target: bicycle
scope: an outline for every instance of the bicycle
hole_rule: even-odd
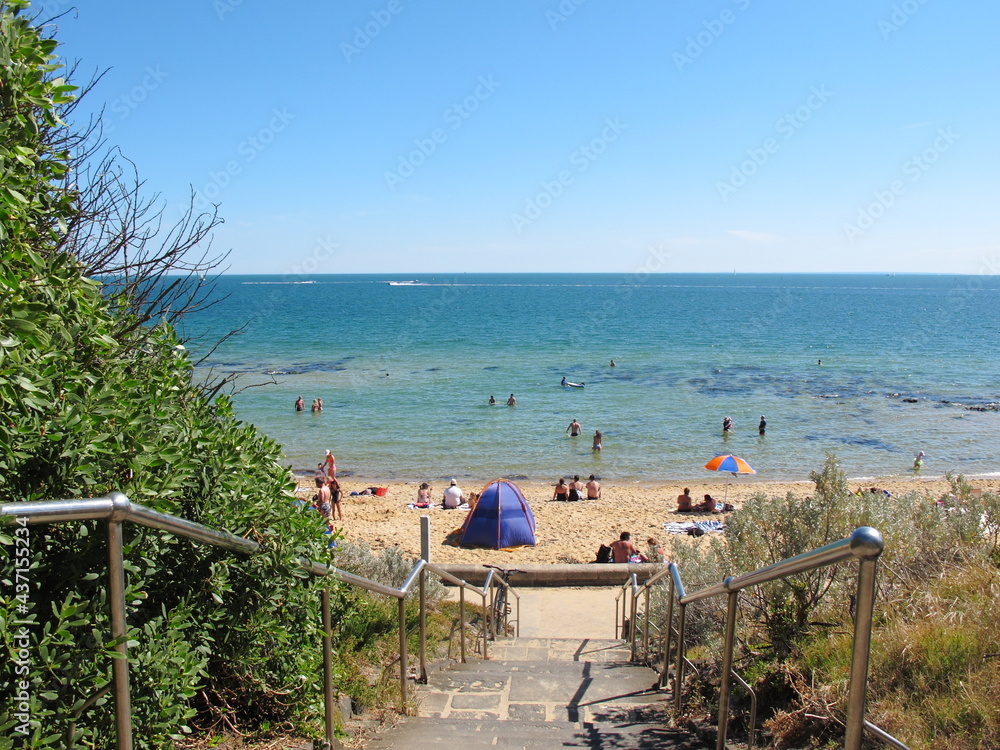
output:
[[[511,575],[525,572],[517,569],[506,569],[492,565],[483,566],[498,571],[503,584],[499,585],[493,599],[492,610],[489,621],[494,640],[499,634],[510,635],[514,633],[514,626],[507,623],[507,618],[511,610],[508,600],[508,589],[507,585]]]

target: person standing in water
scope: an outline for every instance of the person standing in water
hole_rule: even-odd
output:
[[[759,435],[765,435],[766,427],[766,421],[764,415],[761,415],[760,421],[758,427]]]
[[[725,416],[723,422],[723,432],[730,432],[732,429],[732,420],[730,416]]]
[[[296,411],[304,411],[305,407],[303,397],[300,395],[296,401],[294,407]]]
[[[593,440],[592,447],[592,451],[598,452],[602,450],[602,443],[603,435],[600,430],[596,430]]]
[[[513,393],[511,393],[509,398],[506,402],[508,406],[516,406],[517,403],[515,397]]]
[[[494,405],[497,403],[495,398],[492,394],[489,398],[489,402],[488,400],[489,405]]]
[[[571,437],[575,437],[579,436],[582,430],[582,427],[575,417],[565,431],[569,433]]]

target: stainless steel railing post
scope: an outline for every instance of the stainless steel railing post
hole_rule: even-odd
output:
[[[673,612],[675,592],[675,585],[672,578],[669,584],[669,590],[666,617],[666,626],[662,641],[663,655],[663,663],[659,683],[661,689],[665,687],[668,681],[669,661],[673,632]]]
[[[127,647],[127,631],[125,603],[122,524],[120,520],[108,519],[109,588],[111,615],[112,639],[117,641],[114,648],[120,656],[112,662],[113,672],[117,744],[118,750],[132,750],[133,746],[129,680],[129,669]]]
[[[488,659],[488,633],[490,625],[485,623],[485,627],[482,628],[483,648],[483,658],[484,660]],[[482,594],[482,599],[483,617],[490,621],[491,618],[491,610],[487,610],[487,596],[485,590]]]
[[[735,640],[735,627],[736,623],[738,591],[731,591],[728,596],[728,604],[720,690],[718,727],[717,750],[726,750],[726,743],[728,728],[729,705],[732,682],[732,669]]]
[[[863,526],[851,535],[851,550],[860,560],[855,615],[855,621],[845,734],[845,750],[860,750],[865,720],[865,709],[874,605],[877,562],[883,547],[882,536],[875,530]]]
[[[419,587],[419,642],[420,678],[421,683],[427,683],[426,648],[426,582],[427,574],[426,569],[422,569],[420,574]]]
[[[324,586],[321,595],[321,601],[323,625],[324,692],[325,724],[325,740],[333,747],[335,738],[334,733],[335,727],[334,714],[333,677],[332,642],[332,624],[329,589]]]
[[[644,664],[648,662],[649,651],[648,647],[649,637],[649,628],[650,612],[649,608],[650,590],[649,586],[644,588],[644,622],[642,648],[642,660]]]
[[[404,716],[407,712],[407,690],[408,656],[405,609],[405,597],[398,597],[398,606],[399,636],[400,660],[400,671],[401,701],[400,710]]]
[[[678,624],[677,647],[677,652],[675,672],[674,707],[675,715],[679,715],[681,710],[682,690],[685,663],[684,662],[685,651],[684,646],[684,637],[686,613],[686,606],[682,601],[679,605]]]
[[[459,586],[460,608],[460,643],[461,663],[466,663],[465,611],[465,586]]]

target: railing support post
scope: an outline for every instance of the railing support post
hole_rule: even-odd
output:
[[[400,659],[401,713],[405,715],[407,712],[407,697],[408,659],[405,607],[405,597],[398,597],[398,604],[399,638]]]
[[[335,739],[334,732],[335,728],[334,711],[333,678],[332,647],[332,624],[330,600],[330,593],[324,581],[324,587],[321,594],[321,600],[323,627],[324,692],[325,724],[325,734],[326,740],[332,748]]]
[[[419,587],[419,652],[420,670],[419,679],[422,684],[426,684],[427,680],[426,651],[426,582],[427,574],[426,570],[422,570],[420,574]]]
[[[629,636],[630,640],[630,661],[636,662],[636,637],[637,625],[636,621],[637,613],[637,602],[638,598],[634,589],[632,587],[631,595]]]
[[[669,590],[666,617],[666,628],[662,639],[663,657],[663,664],[659,682],[659,686],[662,690],[668,682],[669,660],[672,640],[673,628],[672,624],[673,620],[673,612],[675,592],[675,585],[672,577],[669,584]]]
[[[460,643],[461,663],[466,663],[466,649],[465,626],[465,586],[459,586],[460,608]]]
[[[720,690],[718,727],[717,750],[726,750],[726,743],[728,728],[729,706],[732,682],[732,674],[733,654],[735,642],[735,627],[736,623],[738,591],[731,591],[728,596],[728,604]]]
[[[487,610],[487,596],[483,592],[482,597],[483,617],[486,618],[487,623],[483,629],[482,627],[483,647],[483,658],[484,660],[488,659],[488,630],[492,626],[488,624],[492,619],[492,610]]]
[[[675,716],[679,716],[681,710],[682,696],[682,689],[684,674],[684,658],[685,654],[684,643],[686,612],[687,605],[680,603],[679,607],[677,645],[677,652],[675,672],[674,705]]]
[[[113,660],[113,672],[117,742],[118,750],[132,750],[133,746],[127,643],[127,633],[124,585],[123,544],[121,521],[108,520],[109,583],[112,635],[112,639],[118,641],[114,647],[120,656]]]
[[[852,648],[852,663],[849,684],[845,737],[845,750],[860,750],[865,719],[865,708],[875,593],[877,555],[873,558],[860,560],[856,601],[854,634]]]
[[[644,621],[642,649],[642,660],[644,664],[648,664],[649,654],[649,630],[650,612],[649,605],[650,591],[649,587],[645,587],[644,592]]]

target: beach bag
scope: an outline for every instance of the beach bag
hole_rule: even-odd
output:
[[[612,550],[610,546],[602,544],[599,548],[596,558],[596,563],[610,563],[612,556]]]
[[[386,496],[388,489],[387,487],[379,487],[375,489],[374,495],[378,496]]]

